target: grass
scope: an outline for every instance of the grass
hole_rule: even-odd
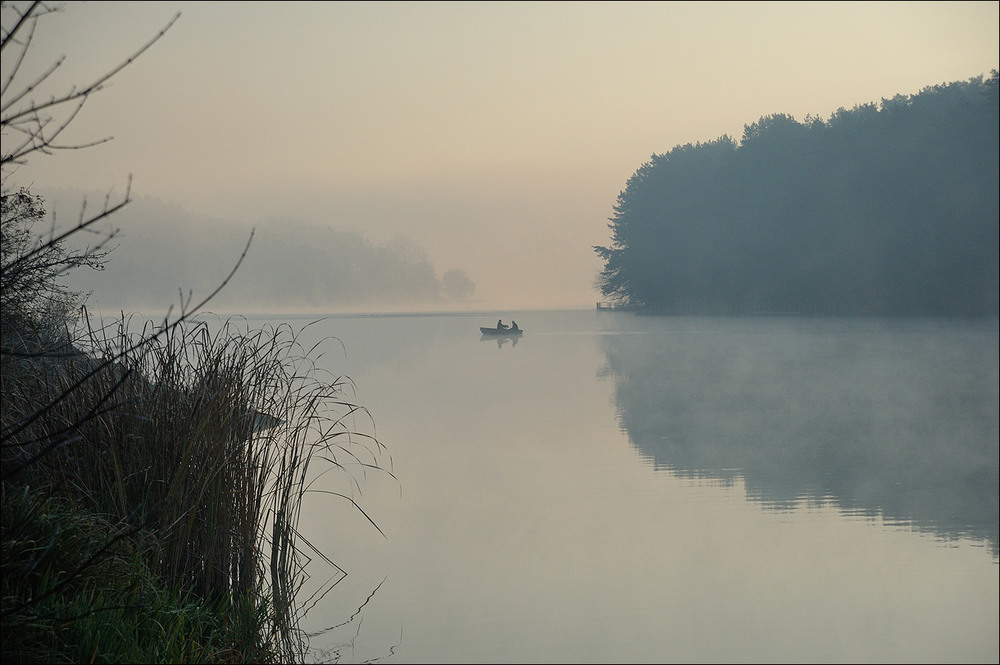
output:
[[[366,412],[344,397],[350,381],[317,370],[318,348],[301,349],[297,332],[286,326],[252,331],[235,319],[211,325],[193,318],[232,279],[251,243],[223,282],[196,306],[182,300],[182,314],[152,326],[123,317],[110,327],[92,326],[85,312],[78,334],[70,334],[76,303],[87,300],[59,281],[68,271],[102,267],[118,230],[99,231],[97,227],[131,202],[131,179],[120,201],[109,196],[94,210],[83,204],[77,222],[67,227],[46,224],[43,200],[25,187],[15,187],[13,174],[34,158],[97,144],[68,144],[61,136],[87,100],[156,43],[180,15],[115,66],[65,90],[50,77],[62,61],[38,73],[20,67],[36,58],[35,30],[60,8],[34,3],[3,3],[1,44],[7,69],[0,87],[0,133],[4,135],[0,199],[0,480],[1,662],[296,662],[304,659],[309,645],[298,625],[305,606],[298,596],[306,576],[308,542],[297,532],[302,501],[317,476],[342,472],[347,490],[327,495],[361,509],[359,476],[373,469],[391,474],[391,460],[375,438],[358,432]]]
[[[298,332],[285,325],[253,331],[235,318],[210,324],[185,318],[153,328],[124,318],[111,327],[88,327],[68,345],[22,343],[14,353],[6,332],[2,359],[3,551],[3,661],[27,662],[296,662],[304,660],[309,644],[298,627],[303,607],[298,595],[306,578],[304,542],[297,530],[302,501],[317,475],[343,473],[351,490],[330,498],[350,502],[361,512],[362,487],[356,476],[372,470],[391,474],[391,458],[374,436],[361,432],[371,423],[365,411],[346,398],[350,381],[318,371],[319,347],[301,349]]]

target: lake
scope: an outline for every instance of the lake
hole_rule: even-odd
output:
[[[354,466],[319,478],[302,511],[301,534],[326,557],[314,556],[303,597],[313,597],[303,627],[310,633],[311,659],[317,662],[456,663],[497,662],[999,662],[998,601],[998,322],[975,320],[779,317],[653,317],[613,311],[574,310],[326,317],[301,332],[304,344],[326,338],[318,367],[354,382],[350,401],[365,408],[351,426],[373,435],[386,450]],[[478,330],[500,318],[515,319],[525,334],[514,340],[484,338]],[[301,326],[319,317],[252,320]]]

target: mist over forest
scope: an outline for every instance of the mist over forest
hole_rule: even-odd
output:
[[[628,179],[612,208],[610,244],[591,248],[581,243],[580,252],[596,251],[604,265],[593,286],[611,302],[655,312],[709,313],[786,312],[845,314],[995,315],[1000,307],[998,109],[997,71],[989,75],[928,87],[915,95],[901,95],[837,111],[827,119],[774,114],[745,125],[740,142],[725,134],[715,140],[679,145],[665,154],[655,154]],[[91,304],[107,312],[126,308],[155,313],[177,304],[181,294],[205,295],[217,287],[236,264],[254,228],[253,242],[233,279],[211,303],[217,311],[268,312],[325,312],[342,310],[465,309],[475,305],[475,277],[457,269],[432,265],[424,248],[400,236],[377,245],[358,232],[311,220],[277,219],[249,222],[203,218],[175,204],[139,196],[112,221],[121,231],[103,272],[77,270],[67,277],[69,288],[92,293]],[[39,190],[51,208],[57,201],[60,220],[74,213],[83,193]],[[103,192],[86,196],[90,206],[102,200]]]
[[[249,240],[248,252],[231,280],[211,302],[215,311],[266,312],[331,311],[335,308],[400,307],[461,307],[474,295],[475,285],[463,270],[451,269],[440,272],[429,262],[425,250],[402,236],[381,244],[368,241],[362,233],[300,220],[270,219],[253,223],[201,218],[173,203],[139,196],[112,220],[119,231],[112,244],[114,248],[102,271],[76,270],[66,276],[69,288],[91,294],[89,302],[107,313],[130,308],[155,316],[178,304],[182,293],[203,297],[219,286],[236,266]],[[76,211],[84,198],[89,206],[100,202],[104,195],[63,190],[42,192],[46,201],[58,201],[60,216]],[[97,230],[107,234],[110,228]]]
[[[649,160],[636,171],[618,197],[611,220],[611,244],[593,248],[606,263],[597,281],[602,294],[617,303],[660,312],[734,313],[771,311],[846,314],[981,315],[998,313],[998,217],[998,76],[995,69],[990,76],[928,87],[914,96],[899,95],[833,113],[828,120],[807,116],[802,123],[785,114],[769,115],[745,127],[741,142],[726,136],[703,143],[680,145]]]

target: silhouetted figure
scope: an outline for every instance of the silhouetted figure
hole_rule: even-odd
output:
[[[512,323],[510,329],[512,331],[517,331],[519,330],[518,326],[516,322],[512,320]]]
[[[509,327],[504,324],[503,324],[501,319],[498,319],[497,325],[497,329],[498,331],[507,330],[508,328]]]

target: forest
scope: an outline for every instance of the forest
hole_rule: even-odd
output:
[[[594,247],[604,264],[595,282],[601,293],[613,303],[652,313],[742,314],[747,313],[789,313],[851,315],[980,316],[998,314],[998,217],[998,71],[987,76],[927,87],[915,95],[900,95],[834,112],[827,120],[807,115],[802,123],[787,114],[768,115],[745,127],[740,142],[727,135],[711,141],[676,146],[665,154],[655,154],[628,179],[613,208],[610,245]]]

